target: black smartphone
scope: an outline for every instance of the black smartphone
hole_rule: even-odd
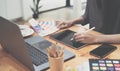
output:
[[[115,49],[116,51],[117,47],[109,44],[104,44],[106,43],[103,44],[97,48],[96,48],[91,51],[90,52],[91,55],[101,58],[103,58],[114,51]]]

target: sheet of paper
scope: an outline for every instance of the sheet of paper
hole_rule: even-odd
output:
[[[42,21],[39,23],[33,19],[29,20],[29,22],[35,31],[41,36],[45,36],[53,33],[59,30],[56,26],[55,24],[56,24],[54,20],[46,21]]]
[[[77,71],[90,71],[89,62],[87,62],[89,61],[85,62],[81,65],[76,67]]]
[[[70,66],[66,67],[66,71],[90,71],[89,62],[87,61],[88,62],[84,62],[84,63],[80,65],[76,65],[76,67],[74,68]]]
[[[87,29],[90,29],[90,24],[87,24],[83,26]]]
[[[50,21],[43,21],[38,24],[40,25],[42,29],[41,28],[41,33],[38,34],[41,36],[45,36],[55,32],[59,30],[56,26],[54,20]]]
[[[76,26],[80,26],[78,33],[85,33],[87,29],[88,30],[89,30],[89,31],[94,29],[96,28],[94,27],[90,28],[90,24],[83,25],[79,24],[76,24]],[[87,31],[87,32],[88,32],[88,31]]]
[[[79,24],[76,24],[76,26],[79,26],[83,28],[90,29],[90,24],[83,25]]]

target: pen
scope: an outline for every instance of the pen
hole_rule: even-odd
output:
[[[91,27],[93,28],[89,29],[83,33],[86,33],[93,30],[94,28],[95,30],[95,27]]]
[[[94,29],[96,28],[94,27],[92,27],[92,28],[85,31],[83,32],[86,33],[93,30]],[[73,37],[69,40],[73,40],[74,38]]]

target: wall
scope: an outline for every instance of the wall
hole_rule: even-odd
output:
[[[66,0],[41,0],[40,3],[41,6],[42,4],[42,9],[41,7],[40,11],[43,11],[55,8],[63,6],[65,6],[65,4]],[[33,5],[32,0],[23,0],[22,5],[23,3],[22,7],[23,5],[22,9],[23,7],[23,18],[26,20],[30,17],[32,16],[32,12],[30,8],[30,6],[32,6]]]
[[[0,16],[5,17],[6,17],[6,0],[1,0],[0,3]]]
[[[8,19],[13,19],[18,18],[22,16],[21,7],[21,0],[0,0],[0,16],[4,17]]]
[[[86,0],[74,0],[73,3],[74,7],[73,10],[77,13],[73,15],[76,17],[80,17],[80,15],[83,15],[86,7]]]
[[[0,0],[0,16],[2,16],[8,19],[15,19],[21,17],[22,17],[26,20],[32,16],[32,12],[30,8],[30,6],[34,5],[33,4],[32,1],[34,0]],[[43,7],[39,10],[42,11],[50,9],[59,7],[64,6],[65,6],[65,0],[41,0],[40,2]]]
[[[34,5],[33,4],[32,1],[34,0],[0,0],[0,16],[2,16],[8,19],[15,19],[21,17],[23,17],[23,19],[28,20],[31,16],[32,18],[32,12],[30,8],[30,6]],[[41,0],[40,2],[43,7],[39,10],[42,11],[55,8],[63,6],[65,6],[66,2],[65,4],[66,0]],[[87,1],[85,0],[71,0],[71,5],[72,3],[74,6],[73,10],[78,12],[79,13],[76,13],[76,17],[77,16],[80,14],[81,14],[82,11],[79,11],[81,10],[78,11],[78,7],[82,10],[82,7],[84,3],[80,3],[83,2]],[[73,1],[73,4],[72,2]]]

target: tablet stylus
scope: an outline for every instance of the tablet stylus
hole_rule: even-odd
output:
[[[87,33],[87,32],[91,31],[96,28],[95,27],[92,27],[91,29],[89,29],[83,32],[83,33]],[[73,37],[70,40],[72,41],[73,40],[75,39]],[[82,33],[81,33],[82,34]]]

